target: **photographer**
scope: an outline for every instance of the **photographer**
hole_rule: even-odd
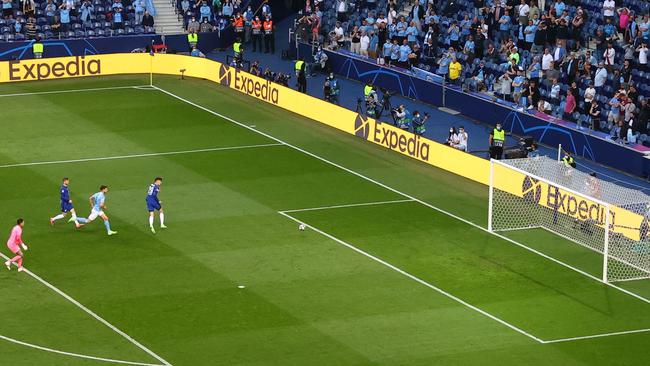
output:
[[[324,99],[329,102],[339,105],[339,99],[340,91],[338,81],[334,76],[334,73],[330,73],[325,82],[324,87]]]
[[[262,76],[262,72],[259,66],[259,62],[258,61],[254,61],[251,65],[250,70],[249,68],[249,73],[256,76]]]
[[[407,118],[407,111],[404,105],[400,105],[399,107],[392,110],[393,117],[394,121],[394,125],[400,128],[405,129],[409,129],[410,125],[409,127],[410,122]]]
[[[419,115],[421,114],[417,110],[413,112],[412,122],[413,126],[413,132],[417,135],[421,136],[426,132],[425,125],[426,120],[430,117],[428,113],[424,113],[424,116]]]
[[[364,88],[364,98],[366,106],[366,114],[371,117],[376,117],[377,108],[378,102],[378,98],[377,93],[375,87],[367,84]]]

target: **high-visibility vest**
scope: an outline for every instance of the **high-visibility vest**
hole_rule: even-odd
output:
[[[261,34],[262,22],[260,21],[253,21],[252,24],[252,30],[253,34],[257,34],[255,35]]]
[[[237,54],[239,54],[241,51],[241,43],[239,42],[235,42],[233,45],[233,51]]]
[[[493,146],[503,146],[503,144],[505,140],[505,131],[506,130],[502,129],[500,131],[495,128],[493,131]]]
[[[35,42],[33,45],[33,53],[35,54],[40,53],[42,54],[44,49],[44,45],[43,44],[39,42]]]
[[[273,23],[270,19],[269,21],[264,21],[263,26],[265,34],[272,34],[273,30]]]
[[[191,44],[196,44],[198,41],[198,34],[194,33],[189,33],[187,36],[188,42]]]
[[[574,158],[570,156],[564,156],[562,159],[562,160],[566,167],[574,167],[575,165]]]
[[[369,97],[373,90],[372,86],[368,85],[367,84],[364,88],[364,95],[365,97]]]
[[[302,67],[304,63],[305,62],[301,60],[297,60],[295,64],[295,68],[296,72],[300,72],[302,69]]]
[[[244,26],[244,22],[243,17],[236,17],[234,20],[234,26],[236,31],[239,32],[243,31]]]

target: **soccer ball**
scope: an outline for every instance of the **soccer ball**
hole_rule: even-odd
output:
[[[304,231],[306,227],[306,225],[301,223],[299,226],[299,230],[302,231]]]

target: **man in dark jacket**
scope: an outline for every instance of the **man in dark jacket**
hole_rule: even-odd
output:
[[[142,20],[142,26],[149,27],[153,27],[154,25],[154,17],[150,15],[150,13],[149,12],[145,10]]]

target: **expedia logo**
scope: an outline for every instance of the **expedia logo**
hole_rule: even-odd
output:
[[[222,64],[219,70],[219,80],[220,84],[226,86],[230,86],[231,80],[231,75],[230,68],[228,65]]]
[[[375,121],[375,126],[373,136],[374,142],[382,145],[390,149],[404,153],[414,158],[424,161],[428,161],[429,157],[430,147],[429,143],[418,135],[412,134]]]
[[[540,183],[538,180],[528,176],[526,176],[523,181],[522,185],[522,189],[523,197],[526,201],[537,203],[539,203],[541,198],[542,192],[542,188]]]
[[[267,80],[255,77],[250,74],[236,70],[234,72],[234,85],[230,84],[236,89],[246,94],[277,105],[279,101],[279,90],[274,84]]]
[[[37,80],[67,77],[88,76],[101,74],[101,59],[91,59],[87,60],[84,56],[78,57],[66,62],[65,61],[51,62],[45,61],[37,62],[9,61],[9,80],[14,81]]]
[[[581,220],[592,220],[597,222],[601,225],[605,225],[607,208],[606,207],[577,196],[573,195],[554,186],[548,185],[546,196],[546,206],[559,212]],[[616,223],[616,216],[614,211],[610,211],[610,225],[614,226]]]
[[[356,116],[354,128],[355,134],[355,136],[359,137],[366,140],[369,134],[370,126],[369,124],[370,122],[365,116],[364,118],[361,114],[357,114]]]

